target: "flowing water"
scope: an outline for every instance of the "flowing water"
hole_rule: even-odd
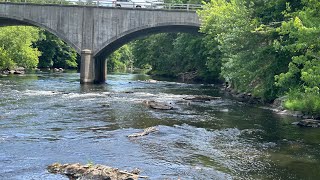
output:
[[[14,76],[0,77],[0,179],[35,180],[41,179],[57,180],[68,179],[60,175],[49,174],[46,170],[46,166],[55,162],[66,163],[86,163],[101,164],[128,170],[138,168],[142,171],[141,175],[145,175],[153,179],[278,179],[318,179],[320,175],[320,129],[300,128],[290,124],[298,119],[293,117],[274,114],[273,112],[259,107],[238,102],[224,96],[219,91],[219,87],[214,85],[191,84],[163,81],[155,83],[147,82],[148,76],[139,74],[118,74],[108,75],[107,84],[97,85],[79,85],[79,73],[43,73],[41,74],[28,74],[24,76]],[[143,103],[144,99],[170,103],[174,106],[174,110],[164,111],[148,109]],[[188,95],[200,95],[221,96],[223,99],[206,102],[188,102],[181,100]],[[127,135],[143,131],[141,129],[155,125],[158,131],[142,137],[128,139]]]

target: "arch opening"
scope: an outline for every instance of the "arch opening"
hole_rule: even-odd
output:
[[[124,45],[134,40],[151,35],[155,34],[164,33],[187,33],[192,34],[201,35],[201,33],[199,33],[199,25],[161,25],[163,26],[159,26],[148,28],[142,28],[137,30],[133,30],[129,32],[126,32],[120,35],[116,38],[112,39],[104,44],[106,45],[94,54],[95,62],[95,82],[98,83],[104,83],[106,79],[106,61],[107,57],[113,53],[115,51]]]
[[[141,28],[136,30],[132,30],[119,35],[115,38],[111,39],[102,46],[98,51],[94,53],[94,57],[97,59],[101,60],[105,60],[110,54],[122,46],[136,39],[138,39],[149,35],[161,33],[179,33],[179,32],[183,33],[200,34],[199,29],[199,25],[159,25],[161,26],[157,26],[148,28]]]

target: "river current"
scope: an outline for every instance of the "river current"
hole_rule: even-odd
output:
[[[67,180],[64,176],[51,174],[46,171],[47,165],[57,162],[62,163],[85,163],[101,164],[127,170],[138,168],[142,171],[141,175],[147,176],[151,179],[219,179],[318,179],[320,175],[320,129],[299,128],[290,123],[300,120],[291,116],[278,115],[271,111],[264,108],[235,101],[223,95],[217,85],[192,84],[164,81],[148,82],[149,76],[138,74],[114,74],[108,75],[106,84],[96,85],[79,85],[79,73],[40,73],[21,76],[12,76],[0,77],[0,179],[7,180],[36,180],[40,179],[57,180]],[[144,99],[170,103],[174,106],[174,110],[165,111],[149,109],[143,103]],[[187,102],[182,99],[189,95],[206,95],[223,97],[222,99],[205,102]],[[153,125],[159,130],[144,137],[130,138],[126,136],[140,131]]]

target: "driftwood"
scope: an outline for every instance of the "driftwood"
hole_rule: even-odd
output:
[[[173,108],[173,107],[165,103],[159,102],[157,102],[152,100],[150,101],[143,101],[144,104],[153,109],[166,110],[172,110]]]
[[[131,172],[124,171],[114,168],[108,166],[100,165],[82,165],[78,163],[74,164],[63,164],[55,163],[53,164],[48,166],[47,169],[50,173],[66,175],[70,180],[136,180],[140,178],[149,178],[146,176],[141,176],[139,175],[140,171],[139,170],[135,170]]]
[[[149,127],[145,129],[144,130],[144,131],[139,133],[135,133],[127,136],[130,138],[131,137],[138,137],[147,135],[152,132],[158,131],[158,129],[154,127]]]
[[[218,100],[222,98],[220,97],[207,96],[203,95],[204,96],[188,96],[183,98],[184,100],[188,100],[196,102],[202,102],[214,100]]]

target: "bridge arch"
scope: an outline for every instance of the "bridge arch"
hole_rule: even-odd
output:
[[[133,40],[146,36],[159,33],[180,32],[196,34],[200,34],[199,31],[199,24],[183,24],[172,23],[168,24],[158,24],[152,27],[141,27],[133,29],[131,29],[122,33],[117,36],[112,38],[107,41],[95,52],[94,52],[93,56],[98,58],[100,59],[104,59],[113,52],[122,46],[128,43]]]
[[[193,23],[186,24],[170,23],[165,24],[158,24],[152,27],[141,27],[134,29],[129,30],[122,33],[116,37],[110,39],[103,44],[93,55],[95,62],[95,83],[101,83],[105,82],[106,78],[106,58],[113,52],[122,46],[133,40],[146,36],[159,33],[179,32],[196,34],[200,35],[199,30],[199,24],[191,24]]]
[[[81,51],[79,47],[78,47],[73,43],[66,37],[61,33],[53,29],[52,29],[45,25],[31,20],[19,17],[12,16],[8,16],[0,14],[0,27],[9,26],[31,26],[38,27],[44,29],[52,34],[56,36],[73,48],[74,48],[79,55]]]

